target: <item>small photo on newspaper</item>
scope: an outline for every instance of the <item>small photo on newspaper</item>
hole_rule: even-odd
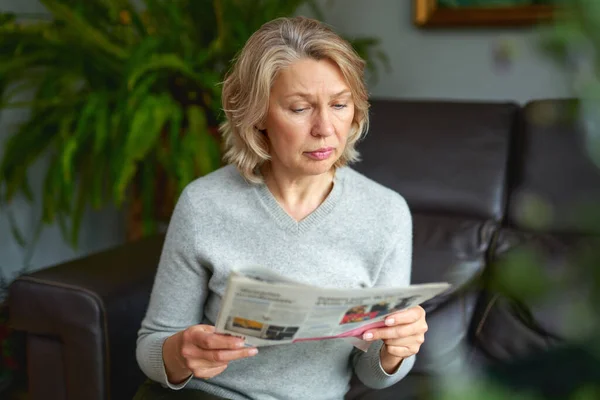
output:
[[[444,282],[413,285],[405,287],[379,287],[367,289],[343,289],[321,288],[297,283],[267,270],[253,268],[247,270],[235,271],[230,276],[216,325],[216,332],[242,337],[248,346],[266,346],[329,339],[343,339],[365,351],[371,343],[360,340],[365,331],[385,325],[384,320],[388,315],[420,304],[448,290],[452,286]]]

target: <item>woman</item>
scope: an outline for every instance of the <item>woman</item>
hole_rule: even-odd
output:
[[[223,85],[223,106],[227,120],[222,126],[229,165],[190,184],[182,193],[170,223],[148,310],[138,335],[137,356],[140,367],[150,379],[170,389],[150,384],[147,393],[191,388],[208,396],[237,399],[343,399],[353,372],[369,387],[384,388],[400,380],[410,371],[427,329],[423,308],[415,307],[388,318],[386,327],[365,332],[364,339],[375,341],[365,353],[338,339],[247,349],[241,339],[214,333],[214,326],[230,270],[245,265],[261,265],[301,282],[328,287],[360,289],[379,285],[409,285],[411,269],[412,224],[409,209],[402,197],[345,166],[359,158],[354,145],[368,127],[368,97],[363,79],[364,63],[344,40],[319,22],[301,17],[274,20],[261,27],[247,42]]]

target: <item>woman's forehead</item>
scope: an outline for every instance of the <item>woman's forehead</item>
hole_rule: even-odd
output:
[[[273,84],[272,91],[283,97],[288,98],[294,97],[305,98],[313,97],[317,94],[324,95],[331,97],[337,97],[352,93],[341,71],[337,65],[331,61],[327,60],[320,60],[304,59],[295,62],[280,70]]]

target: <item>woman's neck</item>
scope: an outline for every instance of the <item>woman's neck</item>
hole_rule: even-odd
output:
[[[331,191],[333,186],[333,180],[335,173],[334,169],[324,174],[312,176],[292,177],[286,174],[273,169],[266,163],[261,170],[266,185],[277,201],[288,214],[298,222],[305,218],[319,207],[327,197]]]

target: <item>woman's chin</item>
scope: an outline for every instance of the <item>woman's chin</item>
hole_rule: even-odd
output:
[[[306,177],[317,176],[325,174],[331,172],[335,163],[338,159],[332,158],[331,159],[316,161],[313,160],[296,163],[293,166],[289,164],[283,168],[286,172],[286,174],[290,174],[299,177],[299,176]],[[271,168],[278,170],[279,169],[277,165],[272,164]]]
[[[304,175],[311,176],[315,176],[324,174],[329,173],[332,169],[334,164],[334,160],[324,160],[317,162],[312,162],[308,164],[303,166],[302,171]]]

